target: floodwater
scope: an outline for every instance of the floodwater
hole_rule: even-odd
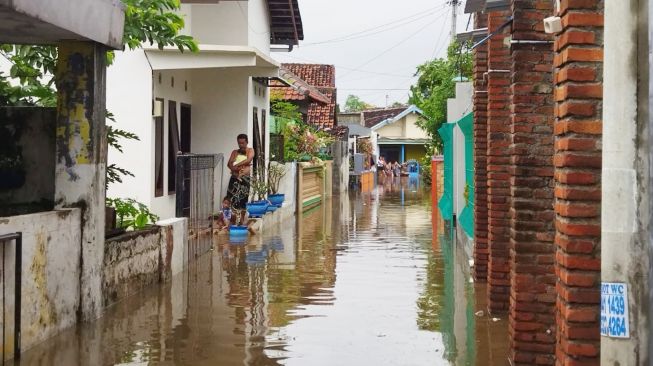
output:
[[[380,185],[370,193],[354,192],[328,200],[321,206],[285,223],[278,230],[250,237],[245,243],[230,243],[228,236],[215,239],[213,251],[197,259],[186,272],[175,277],[170,283],[153,287],[114,306],[100,320],[65,332],[23,354],[20,365],[412,365],[507,365],[507,324],[505,319],[490,318],[485,311],[485,287],[471,282],[468,258],[463,248],[456,247],[451,226],[439,219],[438,211],[431,208],[430,194],[414,181]]]

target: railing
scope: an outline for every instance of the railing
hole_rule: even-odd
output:
[[[213,215],[216,210],[216,192],[218,197],[222,197],[224,166],[224,159],[222,154],[181,154],[177,156],[176,185],[176,217],[188,217],[189,239],[189,259],[201,254],[210,247],[210,237],[213,227]],[[220,172],[216,183],[215,171],[219,166]],[[207,233],[209,239],[207,245]],[[217,192],[215,186],[218,186]]]
[[[0,235],[0,244],[2,252],[2,266],[0,271],[2,286],[2,364],[3,366],[8,359],[14,358],[16,360],[20,358],[21,318],[21,294],[22,272],[21,268],[22,264],[22,233],[14,233],[10,234]],[[6,263],[8,248],[11,242],[15,243],[14,250],[14,297],[13,354],[7,357],[7,319],[5,318],[7,314],[6,274]]]

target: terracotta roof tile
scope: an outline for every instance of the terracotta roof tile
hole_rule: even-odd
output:
[[[285,63],[281,66],[302,80],[311,87],[310,91],[317,90],[321,96],[317,95],[318,98],[312,98],[308,108],[307,124],[308,123],[320,129],[334,128],[337,125],[336,114],[337,92],[335,86],[335,67],[332,65]],[[308,97],[293,88],[287,88],[273,87],[271,93],[280,93],[284,100],[293,101],[305,100]],[[330,101],[327,103],[320,103],[315,99],[325,101]],[[309,95],[316,96],[315,92]]]
[[[320,129],[332,128],[337,125],[336,122],[336,91],[331,88],[317,88],[325,95],[332,100],[330,104],[323,104],[315,102],[310,103],[308,110],[308,114],[307,123],[308,123]]]
[[[283,63],[282,66],[293,73],[297,75],[309,84],[316,87],[328,87],[335,88],[335,66],[331,65],[317,64],[284,63]]]
[[[377,109],[367,110],[363,111],[363,115],[364,121],[366,127],[370,128],[379,123],[387,119],[392,118],[398,115],[409,107],[404,106],[404,107],[391,108],[383,109]]]

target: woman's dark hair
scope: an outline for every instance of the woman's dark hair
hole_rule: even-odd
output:
[[[248,136],[245,134],[240,134],[237,136],[237,140],[239,140],[244,139],[247,143],[248,141]]]

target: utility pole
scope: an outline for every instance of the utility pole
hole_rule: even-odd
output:
[[[451,36],[452,42],[455,38],[457,33],[456,34],[457,18],[457,9],[460,4],[462,0],[447,0],[447,4],[452,6],[452,15]]]

